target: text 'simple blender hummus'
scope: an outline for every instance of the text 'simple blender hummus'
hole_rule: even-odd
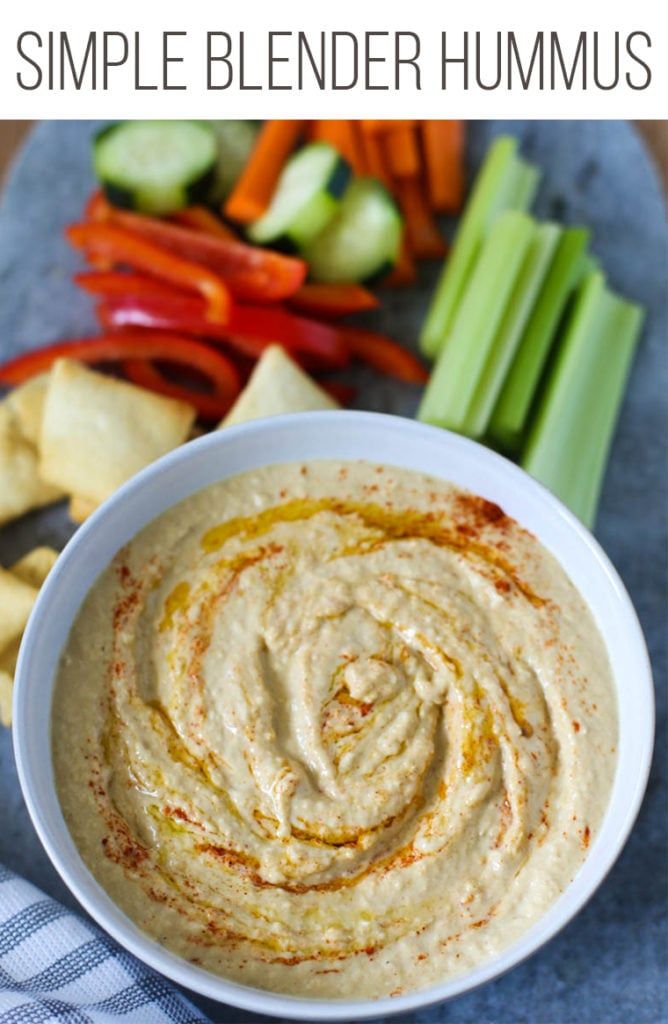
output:
[[[208,487],[161,515],[124,548],[96,582],[77,617],[60,666],[53,712],[54,757],[60,798],[72,834],[92,872],[123,910],[149,934],[193,963],[245,983],[295,994],[351,998],[395,994],[453,976],[501,951],[546,910],[577,873],[606,807],[616,762],[616,704],[606,651],[591,614],[553,556],[498,507],[433,478],[387,466],[319,461],[266,467]]]

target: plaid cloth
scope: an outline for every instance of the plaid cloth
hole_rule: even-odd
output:
[[[121,949],[111,938],[0,865],[0,1024],[157,1024],[207,1024],[207,1020],[168,982]]]

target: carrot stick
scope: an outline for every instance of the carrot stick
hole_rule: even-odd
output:
[[[422,168],[422,161],[416,131],[411,127],[401,127],[395,131],[391,131],[382,136],[383,148],[391,174],[397,178],[416,178],[420,175]]]
[[[411,285],[415,282],[417,275],[415,264],[408,242],[405,231],[401,247],[398,260],[393,269],[383,281],[383,285],[391,287],[403,287]]]
[[[427,204],[419,178],[407,178],[397,179],[395,190],[405,220],[408,240],[411,251],[417,258],[432,259],[442,259],[446,252],[446,246]]]
[[[202,232],[236,242],[238,236],[215,214],[205,206],[197,205],[192,205],[172,214],[170,219],[181,226],[189,227]]]
[[[418,123],[414,120],[404,120],[396,119],[394,120],[361,120],[361,126],[364,132],[377,135],[382,135],[388,132],[393,132],[403,128],[412,128]]]
[[[459,120],[426,120],[421,123],[421,135],[425,160],[427,185],[431,208],[439,212],[457,212],[462,206],[464,190],[464,122]]]
[[[389,174],[386,165],[381,141],[380,137],[370,132],[366,132],[360,127],[359,132],[360,142],[364,156],[368,174],[381,182],[386,188],[391,189],[391,183]]]
[[[363,153],[356,134],[354,122],[347,120],[319,120],[314,122],[311,134],[314,141],[326,142],[333,146],[350,165],[356,175],[363,175],[367,172]]]
[[[244,223],[252,222],[261,216],[268,206],[278,179],[285,163],[303,130],[304,122],[299,120],[267,120],[261,130],[249,159],[225,205],[225,213],[230,219]]]

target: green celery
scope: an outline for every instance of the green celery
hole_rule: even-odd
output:
[[[453,324],[433,370],[418,412],[418,419],[452,430],[461,431],[497,332],[533,237],[535,223],[527,214],[517,211],[506,211],[497,218],[484,241],[456,313]]]
[[[602,274],[594,271],[581,285],[533,424],[521,463],[527,471],[551,490],[591,529],[594,523],[604,474],[619,409],[643,319],[643,312],[640,307],[607,291]]]
[[[515,138],[502,136],[491,145],[480,169],[462,215],[451,249],[437,284],[421,331],[420,344],[422,352],[430,358],[436,357],[453,322],[457,307],[466,285],[484,235],[497,215],[504,210],[512,208],[518,197],[526,201],[531,191],[531,176],[524,161],[520,161],[516,154],[517,144]]]
[[[540,182],[541,173],[537,167],[523,159],[519,159],[517,163],[511,193],[507,200],[506,208],[518,210],[529,210],[534,199]]]
[[[489,424],[489,437],[494,445],[514,455],[519,453],[536,392],[558,328],[569,298],[582,272],[582,262],[589,239],[589,232],[582,228],[567,228],[563,232],[553,260],[540,292],[505,381]]]
[[[485,434],[498,397],[540,290],[556,251],[562,231],[558,225],[549,222],[535,226],[534,235],[493,343],[483,371],[479,379],[462,427],[462,432],[473,438],[480,438]]]

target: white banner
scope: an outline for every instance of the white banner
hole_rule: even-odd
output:
[[[9,2],[4,5],[0,38],[1,118],[230,117],[399,117],[660,118],[665,115],[668,90],[664,6],[655,0],[613,4],[608,0],[560,0],[552,5],[530,0],[470,0],[458,5],[419,0],[404,7],[382,0],[337,0],[329,5],[308,0],[247,0],[233,4],[194,0],[181,5],[125,0],[95,6],[77,0]]]

